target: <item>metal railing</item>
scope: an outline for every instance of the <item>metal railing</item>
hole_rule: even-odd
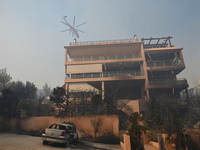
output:
[[[163,48],[168,47],[168,43],[164,43],[166,44],[144,44],[143,47],[144,49],[157,48]]]
[[[184,78],[180,79],[176,79],[178,80],[172,79],[159,79],[149,80],[149,85],[176,85],[187,84],[187,80]]]
[[[105,40],[91,41],[85,41],[79,42],[73,43],[75,42],[70,42],[70,45],[74,45],[74,44],[78,45],[87,44],[93,44],[106,43],[121,42],[130,42],[135,40],[133,39],[116,39],[114,40]]]
[[[144,75],[144,71],[136,70],[131,70],[129,71],[117,71],[105,72],[103,73],[103,77],[115,77],[130,76],[140,76]]]
[[[147,67],[163,66],[178,66],[182,65],[182,61],[179,59],[175,61],[171,60],[161,61],[147,61],[146,63]]]
[[[103,77],[116,77],[131,76],[140,76],[144,75],[144,71],[136,70],[130,70],[128,71],[115,71],[105,72],[103,73]],[[102,73],[82,73],[78,74],[73,74],[69,75],[71,74],[66,75],[65,79],[71,79],[86,78],[102,78]]]
[[[101,78],[102,77],[102,73],[83,73],[79,74],[71,74],[71,78],[70,77],[67,79],[72,79],[83,78]]]
[[[85,61],[100,60],[105,60],[120,59],[129,59],[136,58],[140,58],[143,56],[140,54],[133,54],[121,55],[113,54],[115,55],[100,56],[93,56],[85,57],[87,56],[79,57],[73,57],[71,58],[67,57],[67,62],[71,62],[72,60],[75,61]]]

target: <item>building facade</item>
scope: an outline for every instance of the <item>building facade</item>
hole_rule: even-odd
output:
[[[132,39],[96,41],[78,42],[74,41],[70,46],[65,46],[65,70],[66,75],[64,87],[68,93],[71,90],[78,89],[87,90],[87,89],[99,91],[102,95],[102,99],[103,99],[108,86],[119,89],[118,99],[124,101],[126,100],[133,110],[141,112],[145,110],[144,103],[149,100],[151,93],[156,94],[176,94],[179,98],[179,92],[188,88],[187,79],[178,79],[177,76],[185,67],[182,51],[183,48],[177,48],[171,44],[171,37],[164,37],[162,38],[144,38],[139,42],[136,38]]]

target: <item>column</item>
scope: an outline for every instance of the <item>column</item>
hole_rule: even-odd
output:
[[[104,100],[104,81],[102,81],[102,100]]]

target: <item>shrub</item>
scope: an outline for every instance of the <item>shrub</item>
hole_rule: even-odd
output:
[[[109,133],[109,134],[101,136],[97,138],[97,142],[103,143],[106,144],[120,144],[120,137],[117,136],[113,134]]]
[[[199,150],[200,148],[200,130],[196,130],[192,129],[194,130],[187,130],[186,132],[187,134],[186,143],[189,150],[191,149],[192,150]]]
[[[156,142],[158,142],[157,133],[157,131],[155,130],[150,130],[146,132],[146,136],[148,139],[148,140]]]
[[[28,135],[37,136],[41,136],[42,134],[42,132],[38,130],[36,130],[30,129],[32,130],[28,131],[27,135],[28,133]]]

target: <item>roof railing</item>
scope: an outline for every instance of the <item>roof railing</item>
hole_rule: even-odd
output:
[[[91,41],[87,41],[77,42],[76,40],[76,43],[72,42],[70,42],[70,45],[75,45],[73,44],[77,45],[90,44],[94,44],[107,43],[122,42],[131,42],[135,40],[133,39],[117,39],[113,40],[105,40]]]

